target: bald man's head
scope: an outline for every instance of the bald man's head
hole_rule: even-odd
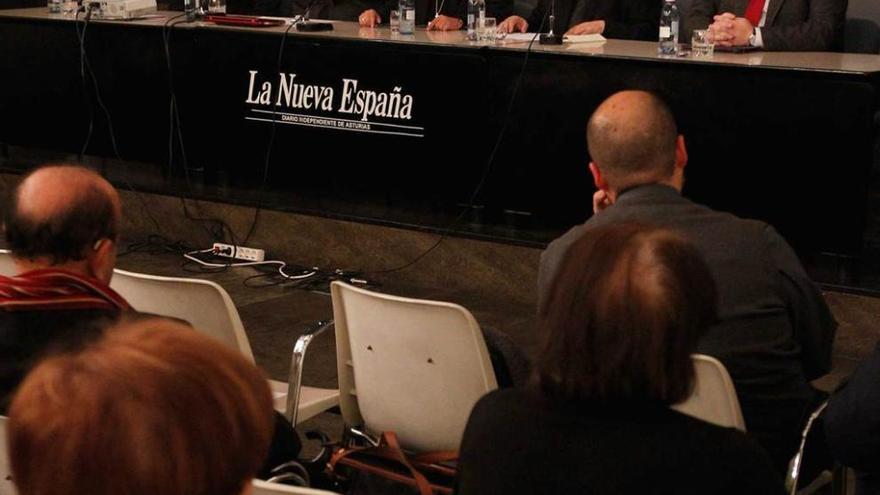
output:
[[[678,132],[674,118],[668,106],[655,95],[642,91],[622,91],[611,96],[600,105],[590,118],[587,128],[588,145],[592,160],[603,173],[612,187],[619,190],[638,185],[667,179],[673,174],[676,157],[676,143]]]
[[[13,192],[5,212],[5,234],[8,245],[17,259],[46,259],[51,266],[85,259],[101,239],[108,239],[113,241],[117,240],[120,217],[120,200],[113,186],[98,174],[84,167],[68,165],[52,165],[39,168],[26,175]]]

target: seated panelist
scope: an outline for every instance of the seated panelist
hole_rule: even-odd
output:
[[[689,39],[692,30],[709,28],[714,34],[716,44],[728,47],[737,46],[761,48],[774,51],[822,51],[833,50],[841,47],[847,0],[695,0],[690,11],[682,17],[683,22],[682,39]]]
[[[467,0],[416,0],[416,25],[426,25],[428,30],[447,31],[462,29],[465,25],[465,21],[467,13]],[[398,4],[396,0],[367,2],[365,8],[358,18],[359,24],[364,27],[375,27],[387,21],[391,10],[396,10]],[[513,0],[486,0],[486,16],[500,19],[505,18],[513,12]]]
[[[600,34],[608,38],[640,40],[656,40],[658,35],[660,13],[662,2],[656,0],[540,0],[528,19],[515,15],[506,18],[498,27],[505,32],[550,32],[550,15],[555,1],[555,19],[554,32],[573,35]]]

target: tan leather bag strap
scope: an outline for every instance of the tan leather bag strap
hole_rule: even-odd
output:
[[[426,477],[411,464],[403,450],[400,447],[399,442],[396,436],[393,432],[384,432],[380,440],[380,445],[376,447],[370,447],[352,448],[348,449],[342,448],[338,449],[331,457],[329,464],[331,471],[335,471],[336,465],[344,459],[356,453],[366,455],[378,457],[395,461],[409,470],[417,488],[421,495],[433,495],[434,491]]]

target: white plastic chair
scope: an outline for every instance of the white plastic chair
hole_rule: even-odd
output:
[[[116,269],[110,285],[138,311],[177,318],[186,321],[197,329],[240,351],[247,359],[254,362],[253,354],[239,315],[228,293],[218,284],[207,280],[156,276]],[[270,380],[276,410],[297,421],[302,422],[338,404],[338,390],[312,387],[299,387],[299,375],[297,375],[298,407],[295,414],[288,408],[289,384],[283,382]],[[16,273],[14,262],[9,250],[0,249],[0,275],[12,276]]]
[[[340,407],[347,428],[362,427],[370,434],[376,435],[384,431],[395,431],[403,448],[419,452],[458,450],[470,412],[479,398],[498,387],[481,329],[473,316],[463,307],[450,303],[405,298],[376,293],[339,282],[332,282],[331,292],[336,330],[338,375],[340,390]]]
[[[286,494],[297,495],[339,495],[334,492],[309,488],[297,487],[258,480],[254,479],[252,483],[253,485],[253,495],[282,495]]]
[[[693,354],[692,358],[695,370],[696,379],[694,389],[690,397],[682,403],[672,406],[675,410],[717,425],[725,427],[732,427],[745,432],[745,424],[733,383],[724,365],[716,359],[707,355]]]
[[[250,361],[254,362],[253,354],[239,314],[227,292],[218,284],[206,280],[155,276],[116,269],[110,285],[138,311],[177,318],[188,322],[195,328],[239,351]],[[299,396],[299,401],[296,415],[287,409],[289,387],[288,383],[270,380],[276,410],[283,413],[289,418],[294,416],[301,422],[338,405],[338,390],[302,386]]]
[[[4,416],[0,416],[0,495],[15,495],[16,491],[11,479],[11,469],[9,461],[6,431],[6,426],[7,418]]]

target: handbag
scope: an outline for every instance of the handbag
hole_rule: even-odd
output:
[[[416,495],[452,495],[457,469],[449,464],[458,459],[458,451],[443,451],[412,455],[403,451],[394,432],[383,432],[377,446],[365,447],[341,447],[334,452],[328,464],[328,473],[343,488],[348,495],[371,494],[391,494],[408,493]]]

